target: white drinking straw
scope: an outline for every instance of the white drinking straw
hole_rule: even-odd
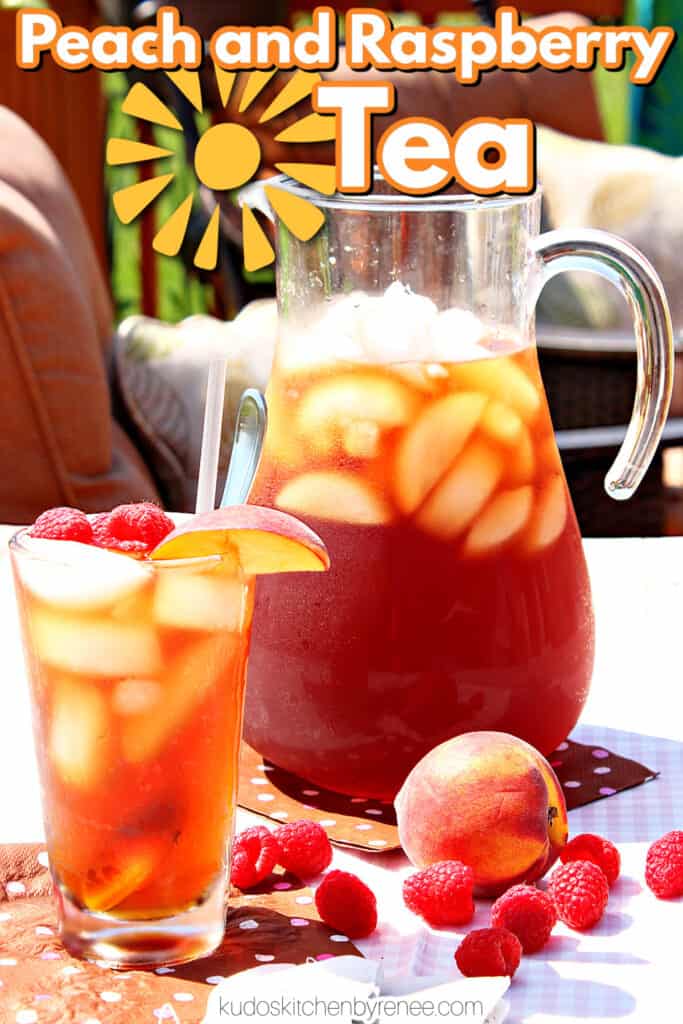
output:
[[[212,360],[209,366],[199,470],[195,511],[198,515],[215,509],[218,469],[222,432],[227,364],[227,358]]]

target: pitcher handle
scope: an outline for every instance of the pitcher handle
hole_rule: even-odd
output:
[[[624,240],[605,231],[584,229],[579,232],[556,230],[545,233],[532,243],[533,252],[540,264],[540,277],[537,297],[547,282],[563,271],[588,271],[599,275],[616,284],[625,296],[633,313],[638,359],[637,390],[630,425],[618,454],[605,479],[605,490],[616,501],[630,498],[641,482],[658,447],[669,411],[673,386],[674,362],[673,331],[669,307],[661,280],[653,267],[641,252]]]

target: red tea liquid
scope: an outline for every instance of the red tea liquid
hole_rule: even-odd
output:
[[[472,729],[512,732],[549,754],[573,729],[587,696],[593,664],[594,632],[589,583],[579,532],[564,479],[535,354],[530,347],[512,354],[453,364],[347,365],[285,375],[276,367],[269,389],[270,430],[252,500],[298,513],[321,535],[329,550],[333,569],[323,578],[275,577],[258,580],[244,738],[273,762],[322,786],[354,795],[391,800],[414,764],[436,744]]]
[[[202,905],[219,890],[221,907],[236,796],[244,685],[251,619],[252,589],[240,572],[209,558],[162,568],[151,562],[133,563],[131,570],[141,574],[118,587],[103,577],[92,582],[92,601],[86,596],[74,603],[71,566],[44,564],[18,549],[13,556],[34,707],[34,717],[51,872],[57,888],[74,912],[95,913],[113,921],[140,922],[140,959],[145,959],[144,938],[154,945],[149,922],[162,922]],[[187,959],[201,951],[202,936],[179,930],[176,939],[166,934],[165,962]],[[65,942],[78,954],[90,955],[86,941],[65,934]],[[107,956],[117,960],[115,928]],[[126,954],[130,959],[135,934],[127,936]],[[107,554],[111,566],[128,556]]]

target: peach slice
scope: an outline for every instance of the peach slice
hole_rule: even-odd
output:
[[[482,391],[491,397],[498,400],[504,398],[506,403],[510,406],[528,423],[532,422],[541,407],[541,398],[537,389],[520,367],[508,357],[497,357],[456,364],[451,369],[452,376],[462,389]]]
[[[405,513],[411,513],[418,507],[459,455],[479,422],[487,402],[486,396],[473,392],[449,395],[430,404],[404,436],[399,446],[396,459],[395,485],[398,504]]]
[[[228,630],[234,632],[239,631],[243,614],[244,596],[244,583],[238,575],[216,571],[208,573],[180,573],[170,570],[159,575],[154,597],[153,613],[155,620],[160,626],[191,630],[208,631]]]
[[[268,413],[268,425],[264,442],[263,456],[265,461],[274,462],[290,472],[301,466],[305,459],[305,447],[302,441],[291,428],[292,413],[287,404],[286,397],[288,388],[292,386],[290,380],[282,377],[279,370],[275,370],[269,384],[266,394]]]
[[[317,471],[305,474],[289,481],[278,494],[276,504],[298,514],[357,524],[373,524],[386,523],[392,519],[391,507],[367,483],[348,472]]]
[[[124,862],[114,867],[107,866],[107,855],[103,854],[104,870],[101,865],[95,872],[95,878],[86,880],[82,893],[83,903],[91,910],[99,912],[111,911],[144,885],[145,885],[160,864],[166,846],[158,840],[139,845],[139,849],[128,852]]]
[[[161,703],[164,695],[164,690],[161,684],[157,680],[129,678],[120,681],[115,685],[112,694],[112,708],[116,714],[124,716],[135,715],[150,712]]]
[[[470,443],[449,473],[445,476],[419,511],[417,521],[422,528],[440,538],[449,539],[458,535],[470,525],[483,509],[492,496],[503,472],[503,456],[484,442],[475,439]]]
[[[528,430],[523,426],[517,442],[512,448],[506,461],[505,481],[514,487],[519,486],[532,482],[536,471],[536,458],[532,441]]]
[[[568,513],[568,501],[564,479],[560,474],[548,479],[541,488],[525,540],[525,545],[528,552],[533,553],[547,548],[559,538],[564,529]]]
[[[554,435],[550,435],[537,444],[538,460],[542,468],[553,473],[558,473],[561,469],[561,459],[559,451]]]
[[[506,446],[511,446],[518,443],[524,430],[524,425],[522,419],[517,413],[502,402],[494,400],[487,406],[481,421],[481,429],[494,440]]]
[[[107,765],[109,725],[105,698],[92,683],[63,676],[55,686],[48,744],[50,757],[55,769],[65,784],[84,790],[98,783]]]
[[[354,420],[346,429],[344,433],[343,446],[345,452],[351,458],[368,460],[378,457],[381,439],[380,429],[376,422],[364,420]]]
[[[345,431],[354,422],[374,424],[382,431],[402,426],[409,422],[413,415],[418,401],[417,397],[408,386],[393,378],[371,373],[348,373],[334,376],[313,386],[301,401],[298,417],[298,426],[310,446],[322,453],[328,453],[340,442]]]
[[[192,517],[172,531],[150,554],[153,560],[169,560],[194,558],[217,554],[229,556],[235,553],[245,574],[256,575],[286,572],[323,571],[329,569],[329,556],[321,539],[305,524],[281,511],[250,505],[241,505],[216,510]]]
[[[413,387],[428,395],[433,395],[449,380],[449,370],[442,364],[437,362],[430,363],[418,362],[408,362],[391,365],[391,372]]]
[[[533,507],[533,489],[530,485],[516,489],[499,493],[489,504],[475,522],[466,539],[464,549],[466,555],[483,555],[498,549],[515,537],[526,525]]]
[[[109,609],[118,602],[137,594],[151,582],[152,574],[149,568],[140,562],[113,552],[78,542],[37,538],[26,535],[21,542],[36,557],[22,560],[20,571],[25,586],[44,603],[67,612],[74,611],[92,612]]]
[[[103,679],[129,676],[154,677],[161,665],[161,653],[154,629],[145,623],[117,621],[103,617],[69,616],[59,614],[45,608],[34,608],[31,618],[32,642],[39,656],[49,666],[72,674],[98,677]]]
[[[177,657],[166,675],[162,701],[152,712],[127,716],[121,727],[121,750],[125,761],[135,764],[156,758],[167,743],[184,724],[209,691],[225,673],[234,672],[235,659],[239,657],[241,642],[237,634],[225,632],[211,635],[194,643]]]

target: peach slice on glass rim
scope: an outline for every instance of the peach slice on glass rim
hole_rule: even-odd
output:
[[[296,518],[278,510],[250,505],[240,505],[219,509],[193,516],[178,526],[160,542],[151,553],[152,560],[176,560],[221,555],[229,558],[235,554],[245,575],[258,575],[285,572],[324,571],[329,568],[329,557],[323,541],[307,526]]]

